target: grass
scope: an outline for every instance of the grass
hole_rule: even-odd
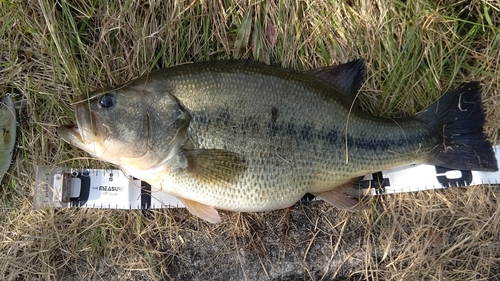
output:
[[[496,280],[500,278],[500,238],[498,186],[485,186],[385,196],[373,199],[368,210],[353,214],[340,211],[323,203],[299,204],[292,210],[243,214],[223,212],[223,223],[216,225],[207,224],[188,214],[186,210],[122,211],[82,209],[32,210],[35,165],[55,165],[77,167],[109,167],[57,139],[55,130],[58,125],[72,122],[71,100],[76,96],[106,86],[115,86],[149,71],[185,62],[231,58],[251,58],[275,65],[303,70],[342,62],[361,57],[366,58],[368,75],[360,96],[362,107],[376,115],[397,117],[415,113],[461,82],[479,80],[482,85],[487,118],[486,131],[494,143],[499,143],[500,115],[500,5],[494,1],[298,1],[175,1],[111,1],[105,6],[102,1],[0,1],[0,88],[2,92],[14,92],[19,108],[18,155],[2,185],[0,214],[0,275],[5,280],[129,280],[201,279],[370,280]]]

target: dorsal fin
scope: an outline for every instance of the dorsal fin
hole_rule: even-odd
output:
[[[354,100],[362,84],[363,84],[366,71],[365,68],[365,61],[363,58],[348,62],[344,64],[318,68],[313,70],[305,71],[304,73],[317,77],[331,84],[340,90],[347,97],[352,100]]]

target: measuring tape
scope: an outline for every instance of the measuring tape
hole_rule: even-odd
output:
[[[120,170],[63,168],[59,167],[45,166],[38,166],[36,172],[34,200],[34,209],[53,207],[57,208],[66,207],[99,208],[122,209],[154,209],[163,208],[184,207],[182,203],[176,198],[158,190],[145,182],[125,174]]]
[[[145,182],[125,174],[121,170],[63,168],[48,166],[38,166],[36,172],[34,202],[34,209],[71,207],[123,209],[143,209],[180,208],[184,206],[178,199],[163,192]],[[359,188],[369,190],[368,194],[377,195],[439,189],[453,187],[459,187],[486,184],[498,184],[500,179],[500,172],[485,172],[465,170],[455,170],[429,165],[413,165],[379,172],[365,176],[359,184]],[[500,145],[496,145],[494,149],[497,161],[500,157]],[[314,200],[314,196],[306,194],[301,201],[309,201]]]

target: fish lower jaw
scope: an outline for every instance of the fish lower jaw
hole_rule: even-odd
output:
[[[76,125],[61,125],[57,130],[58,134],[62,139],[71,144],[77,146],[81,143],[87,145],[92,144],[92,139],[94,138],[85,138],[83,133],[81,129]]]

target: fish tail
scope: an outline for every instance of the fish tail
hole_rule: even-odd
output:
[[[458,88],[448,92],[422,112],[418,113],[416,117],[426,122],[430,125],[432,135],[439,136],[437,147],[429,160],[429,164],[455,169],[463,170],[498,171],[498,164],[492,146],[483,131],[483,127],[485,120],[485,116],[482,104],[480,86],[479,82],[471,82],[462,85]]]

